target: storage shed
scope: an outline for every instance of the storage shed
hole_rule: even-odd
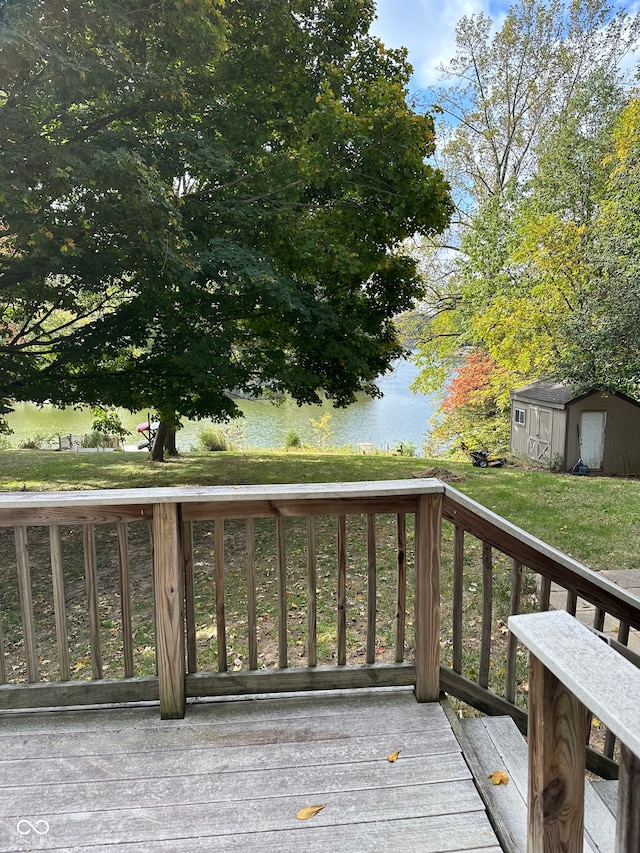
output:
[[[624,394],[593,391],[576,394],[569,385],[544,378],[511,392],[511,451],[514,456],[526,458],[559,470],[571,471],[580,458],[595,473],[618,475],[640,475],[640,403]]]

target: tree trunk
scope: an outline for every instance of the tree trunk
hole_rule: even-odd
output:
[[[168,454],[170,456],[174,457],[179,455],[178,452],[176,442],[176,430],[170,427],[164,442],[164,449]]]
[[[159,425],[152,448],[151,449],[150,457],[152,461],[163,462],[164,460],[164,449],[170,427],[166,421],[160,420]]]

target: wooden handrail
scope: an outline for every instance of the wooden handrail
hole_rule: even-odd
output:
[[[528,853],[548,853],[561,849],[573,853],[583,850],[585,735],[586,708],[604,722],[623,744],[619,785],[616,853],[629,853],[640,850],[640,670],[602,641],[571,615],[562,610],[510,617],[509,628],[530,651],[529,716],[529,796]]]

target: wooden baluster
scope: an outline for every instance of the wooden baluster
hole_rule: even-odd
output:
[[[288,611],[287,604],[287,577],[286,554],[285,523],[283,516],[278,516],[276,521],[277,545],[278,589],[279,611],[278,624],[279,669],[288,669],[288,638],[287,615]]]
[[[415,621],[416,699],[420,702],[438,701],[440,689],[439,676],[440,652],[440,563],[441,541],[442,495],[419,495],[417,503],[415,526]]]
[[[128,550],[128,530],[126,522],[118,522],[116,528],[118,549],[119,583],[122,629],[124,673],[126,677],[134,677],[134,668],[132,630],[130,578]]]
[[[491,650],[492,615],[493,601],[492,595],[493,583],[493,570],[492,549],[490,545],[483,541],[482,546],[483,599],[482,608],[481,651],[479,670],[479,683],[481,687],[488,687]]]
[[[60,681],[69,681],[71,677],[70,671],[69,650],[67,631],[64,579],[60,530],[59,525],[50,525],[49,529],[50,551],[56,632]]]
[[[215,583],[216,617],[218,659],[218,670],[225,673],[228,667],[227,660],[226,625],[224,583],[224,519],[217,519],[215,523],[214,543],[215,553]]]
[[[94,679],[101,679],[103,675],[100,629],[96,550],[95,541],[95,530],[93,524],[85,524],[83,528],[83,540],[87,604],[89,623],[92,672]]]
[[[601,607],[596,607],[594,613],[593,626],[595,630],[602,632],[604,629],[605,616],[605,612]]]
[[[35,682],[39,680],[39,672],[33,606],[29,560],[27,534],[26,527],[15,527],[15,541],[18,575],[18,583],[27,671],[28,682]]]
[[[3,620],[2,611],[0,608],[0,684],[7,684],[7,675],[5,653],[5,644],[2,624]]]
[[[565,608],[568,613],[574,616],[576,615],[577,605],[577,594],[573,591],[569,590],[567,591]]]
[[[453,580],[453,622],[452,627],[453,649],[453,668],[455,672],[462,674],[463,617],[463,572],[464,550],[464,530],[456,526],[454,530]]]
[[[398,548],[397,552],[398,566],[397,577],[396,644],[395,663],[402,663],[404,659],[406,624],[407,573],[406,554],[406,514],[397,514],[397,526]]]
[[[337,641],[338,665],[346,665],[346,519],[344,514],[338,515],[338,538],[337,551],[338,565],[337,588]]]
[[[516,685],[517,638],[511,631],[508,636],[507,653],[505,698],[510,702],[515,703]],[[518,615],[520,611],[520,606],[522,583],[522,565],[519,561],[513,560],[511,574],[510,615]]]
[[[623,743],[621,747],[620,770],[618,786],[618,795],[616,840],[615,853],[636,853],[640,848],[640,758],[632,753]]]
[[[545,576],[541,576],[540,590],[539,611],[548,611],[550,606],[551,580]]]
[[[529,747],[529,790],[528,853],[555,853],[560,850],[570,853],[582,853],[584,826],[585,708],[568,689],[532,654],[530,658],[529,721],[528,733]]]
[[[185,691],[184,592],[184,565],[182,549],[182,527],[179,505],[162,503],[154,505],[152,522],[154,593],[156,616],[156,654],[161,715],[162,719],[184,718],[186,700]]]
[[[315,521],[314,516],[307,516],[307,560],[308,582],[307,588],[308,606],[307,615],[308,647],[308,667],[317,667],[317,567]]]
[[[182,530],[183,567],[184,575],[185,601],[186,650],[187,654],[187,672],[192,673],[197,672],[197,623],[195,611],[195,587],[193,557],[193,524],[189,521],[182,521]]]
[[[367,625],[366,648],[366,664],[375,664],[377,615],[377,566],[376,543],[375,514],[367,514]]]
[[[247,582],[247,616],[248,638],[248,666],[250,670],[257,670],[258,666],[257,627],[256,596],[256,557],[254,520],[248,517],[245,521],[246,554],[247,560],[246,574]]]

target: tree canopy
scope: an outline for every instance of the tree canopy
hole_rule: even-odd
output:
[[[405,51],[390,51],[367,33],[375,10],[371,0],[254,0],[141,3],[130,0],[80,0],[72,5],[54,0],[6,0],[0,46],[0,136],[4,168],[0,177],[0,380],[4,399],[119,405],[132,410],[155,409],[170,426],[181,416],[224,418],[238,413],[228,392],[287,393],[299,402],[317,401],[322,391],[339,406],[348,404],[359,389],[376,394],[375,380],[402,351],[392,317],[411,306],[422,291],[415,262],[401,244],[416,233],[431,234],[445,229],[451,210],[447,182],[428,161],[435,147],[433,120],[407,105],[408,66]]]
[[[426,309],[431,318],[429,332],[419,346],[422,371],[416,385],[424,390],[446,389],[435,438],[443,443],[462,437],[468,442],[508,446],[510,390],[545,375],[568,380],[579,376],[576,325],[591,329],[591,345],[595,355],[597,319],[592,307],[599,297],[594,259],[611,185],[608,177],[613,128],[628,96],[620,72],[620,61],[637,42],[640,19],[616,11],[603,0],[578,2],[518,0],[509,9],[502,27],[494,33],[486,15],[462,19],[457,28],[457,54],[444,71],[452,85],[433,92],[449,122],[442,153],[457,205],[454,225],[445,245],[437,238],[424,244],[424,266],[431,283]]]

